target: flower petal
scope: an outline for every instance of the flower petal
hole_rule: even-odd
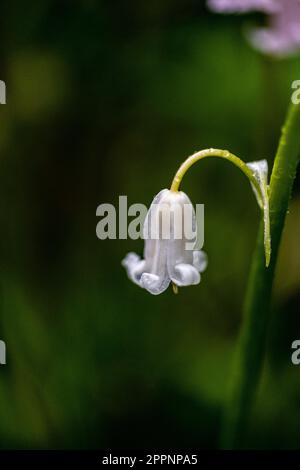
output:
[[[206,253],[203,251],[194,251],[193,254],[193,264],[194,266],[200,273],[205,271],[207,267],[208,263],[208,261]]]
[[[168,195],[170,191],[167,189],[163,189],[155,196],[152,202],[148,212],[145,219],[143,229],[143,239],[148,240],[154,241],[160,239],[161,226],[160,228],[161,223],[159,215],[160,205],[163,201]],[[145,259],[153,255],[153,251],[155,244],[151,243],[147,243],[145,247],[144,255]]]
[[[266,159],[247,163],[247,166],[253,171],[255,179],[256,179],[260,187],[261,193],[260,195],[252,184],[252,188],[254,192],[258,202],[259,206],[263,209],[264,201],[264,194],[266,190],[268,178],[268,163]]]
[[[162,278],[159,276],[155,274],[147,273],[143,273],[141,277],[141,286],[149,292],[154,295],[157,295],[165,291],[168,287],[170,283],[170,279],[168,277]]]
[[[182,286],[195,285],[200,283],[200,275],[197,269],[193,266],[188,264],[180,263],[175,266],[173,270],[173,274],[171,278],[172,282],[173,282],[178,286]]]
[[[141,260],[141,258],[136,254],[132,252],[131,252],[126,255],[121,264],[126,269],[128,277],[135,283],[139,285],[140,285],[140,279],[144,270],[145,270],[146,264],[145,260]]]

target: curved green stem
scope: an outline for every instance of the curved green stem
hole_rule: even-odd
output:
[[[264,234],[264,243],[266,266],[267,268],[270,262],[271,254],[270,220],[269,219],[269,203],[267,181],[264,181],[256,171],[247,164],[235,155],[226,150],[211,148],[210,149],[206,149],[196,152],[185,160],[176,173],[171,185],[171,191],[178,191],[181,182],[188,169],[198,161],[208,157],[216,157],[224,159],[231,162],[243,172],[249,180],[257,197],[259,205],[263,212]],[[258,162],[253,162],[252,165],[256,166]]]
[[[259,194],[260,192],[260,187],[251,169],[247,165],[247,164],[238,157],[226,150],[210,148],[196,152],[185,160],[176,173],[171,186],[171,191],[178,191],[181,182],[183,177],[190,167],[198,161],[208,157],[216,157],[224,159],[229,161],[239,168],[247,177],[256,189]]]
[[[263,261],[264,241],[262,225],[259,231],[256,248],[253,257],[244,306],[244,313],[238,345],[234,360],[228,399],[226,404],[221,434],[221,444],[223,448],[237,448],[243,446],[243,439],[255,393],[258,384],[264,356],[265,344],[272,289],[277,258],[283,229],[300,154],[300,106],[291,105],[282,133],[274,163],[270,186],[270,224],[272,244],[272,258],[269,269],[265,268]]]

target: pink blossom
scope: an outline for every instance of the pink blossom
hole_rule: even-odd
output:
[[[268,14],[268,26],[252,29],[248,34],[249,39],[254,47],[265,53],[277,56],[285,56],[294,54],[300,50],[300,0],[208,0],[208,5],[212,11],[220,13],[244,13],[252,11],[260,11]]]

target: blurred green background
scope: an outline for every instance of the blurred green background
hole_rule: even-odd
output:
[[[260,215],[248,182],[234,167],[216,159],[201,162],[184,178],[183,187],[194,203],[205,203],[205,247],[210,263],[199,287],[181,289],[176,297],[171,289],[156,298],[129,282],[120,263],[127,251],[143,252],[143,241],[119,240],[101,241],[96,238],[96,207],[103,202],[118,204],[118,195],[128,195],[129,204],[139,202],[149,205],[154,195],[169,185],[180,162],[193,151],[211,146],[228,149],[248,161],[266,157],[271,165],[291,92],[291,82],[300,78],[300,58],[274,62],[251,49],[242,35],[247,23],[263,20],[260,16],[219,16],[208,12],[200,0],[105,1],[87,0],[48,0],[38,1],[4,0],[1,5],[0,26],[0,78],[7,83],[7,105],[1,105],[0,156],[0,216],[1,220],[0,337],[7,345],[7,366],[0,366],[0,447],[5,448],[32,448],[181,447],[216,448],[230,365],[241,320],[241,308]],[[300,182],[298,178],[291,205],[278,268],[265,365],[245,446],[259,448],[300,448],[300,367],[291,365],[291,342],[300,338],[300,250]]]

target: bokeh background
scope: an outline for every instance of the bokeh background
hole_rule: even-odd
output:
[[[195,203],[205,203],[205,249],[209,257],[209,267],[198,287],[181,289],[176,297],[171,289],[156,298],[129,282],[120,263],[127,251],[143,252],[143,241],[119,240],[100,241],[96,237],[96,207],[103,202],[118,204],[118,195],[128,195],[128,203],[140,202],[149,205],[154,195],[169,184],[180,162],[195,150],[212,146],[229,149],[248,161],[266,157],[271,165],[291,92],[291,82],[300,78],[300,57],[276,62],[256,52],[245,41],[243,31],[249,23],[263,21],[262,15],[225,16],[209,13],[201,0],[104,1],[88,0],[49,0],[37,1],[5,0],[1,3],[0,28],[0,78],[7,83],[7,105],[0,105],[0,215],[1,225],[0,336],[7,344],[7,365],[0,368],[0,448],[33,448],[180,447],[217,448],[221,416],[233,352],[241,321],[241,310],[260,214],[249,184],[236,168],[214,158],[200,163],[184,179],[183,188]],[[298,177],[289,213],[278,268],[264,370],[245,445],[251,448],[300,448],[300,367],[291,365],[291,341],[300,338],[300,182]]]

